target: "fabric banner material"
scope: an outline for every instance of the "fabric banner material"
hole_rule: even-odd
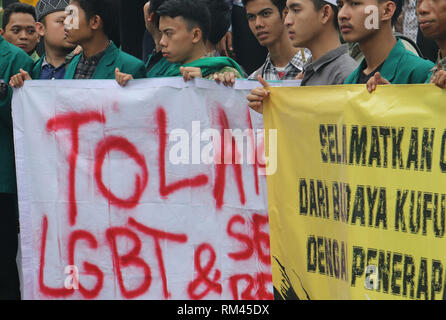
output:
[[[271,98],[264,104],[265,132],[277,129],[277,173],[268,177],[268,197],[270,221],[272,266],[274,287],[283,299],[446,299],[446,249],[445,228],[446,192],[446,92],[431,85],[402,85],[380,86],[372,95],[367,92],[364,85],[291,88],[271,88]]]
[[[246,94],[258,83],[237,82],[235,90],[204,80],[186,84],[180,79],[134,80],[124,89],[112,81],[27,81],[24,87],[13,93],[13,116],[19,203],[23,269],[23,299],[273,299],[269,242],[269,229],[266,205],[266,180],[262,172],[263,136],[262,119],[248,112]]]

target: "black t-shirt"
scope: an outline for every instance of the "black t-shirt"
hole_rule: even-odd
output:
[[[366,84],[370,78],[374,76],[377,71],[378,73],[381,69],[384,63],[384,62],[373,71],[369,74],[368,75],[364,74],[364,69],[360,71],[359,77],[357,83],[358,84]],[[366,65],[365,67],[367,67]]]
[[[146,68],[146,72],[149,72],[155,64],[159,62],[163,57],[162,51],[160,51],[156,52],[155,48],[152,52],[152,55],[148,58],[150,58],[150,62],[148,64]]]

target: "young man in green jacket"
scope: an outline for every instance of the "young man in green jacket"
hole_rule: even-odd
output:
[[[110,39],[118,16],[114,1],[110,0],[73,0],[69,2],[74,8],[73,13],[66,18],[65,23],[65,30],[68,42],[79,45],[83,48],[83,53],[73,59],[66,71],[65,79],[115,79],[115,69],[118,68],[124,72],[130,74],[135,78],[143,78],[145,75],[145,70],[143,62],[136,58],[121,51]],[[75,13],[79,13],[77,18]]]
[[[403,84],[424,83],[428,72],[433,67],[433,63],[423,59],[406,50],[401,41],[396,39],[393,32],[393,26],[402,10],[402,0],[338,0],[339,13],[338,17],[341,33],[346,42],[358,42],[359,46],[365,57],[360,66],[346,79],[345,84],[367,84],[367,89],[371,92],[375,89],[377,84]],[[367,12],[367,8],[375,9]]]
[[[159,18],[159,29],[162,34],[160,45],[162,49],[163,55],[169,62],[174,63],[167,71],[165,77],[182,76],[186,81],[192,78],[197,77],[213,79],[214,73],[229,72],[234,72],[237,78],[241,78],[243,73],[240,66],[233,60],[227,57],[213,57],[209,56],[206,44],[210,33],[211,17],[206,1],[196,0],[166,0],[157,11]]]
[[[67,67],[72,59],[76,55],[76,51],[81,51],[81,49],[77,49],[75,45],[69,43],[66,39],[64,28],[64,22],[66,18],[65,8],[69,5],[69,0],[61,0],[55,3],[50,0],[40,0],[36,7],[37,20],[36,27],[38,33],[43,39],[45,46],[45,53],[34,65],[31,74],[29,74],[23,70],[18,74],[12,77],[9,83],[11,87],[18,88],[24,86],[24,81],[33,79],[48,80],[64,79]]]
[[[157,53],[151,56],[148,63],[151,63],[152,59],[158,60],[147,72],[147,78],[183,76],[186,81],[195,77],[212,78],[215,73],[231,71],[235,73],[239,79],[243,76],[243,70],[235,61],[227,57],[212,57],[209,53],[206,43],[211,31],[210,13],[207,8],[208,2],[204,1],[178,0],[151,0],[144,8],[146,23],[147,28],[154,38]],[[133,77],[120,70],[116,70],[116,80],[121,86],[125,86]],[[168,30],[166,36],[162,28]],[[173,53],[169,56],[166,51]]]
[[[73,51],[77,47],[66,40],[64,28],[64,22],[66,18],[65,8],[69,5],[69,0],[61,0],[56,3],[49,0],[40,0],[36,6],[37,21],[36,26],[37,31],[43,40],[45,47],[45,53],[35,64],[31,75],[32,79],[49,80],[63,79],[65,75],[66,69],[74,55]]]
[[[4,38],[7,41],[23,50],[36,62],[39,58],[35,48],[40,40],[39,34],[36,31],[36,12],[34,7],[26,3],[16,2],[9,5],[4,9],[3,23],[0,27],[0,33]]]
[[[11,111],[11,106],[12,90],[3,84],[0,96],[0,208],[0,300],[9,299],[20,299],[20,288],[16,260],[18,245],[18,217],[17,194],[14,153],[13,135]],[[33,62],[29,56],[22,50],[15,46],[9,43],[0,35],[0,80],[5,83],[9,82],[10,77],[19,72],[20,68],[29,72],[32,68]]]
[[[148,60],[146,64],[146,77],[151,78],[162,77],[166,71],[170,68],[171,64],[168,60],[163,57],[160,45],[159,44],[162,35],[158,28],[158,16],[156,15],[156,11],[159,7],[166,0],[149,0],[145,5],[143,9],[144,11],[144,15],[146,28],[152,36],[155,44],[154,52],[150,55]]]

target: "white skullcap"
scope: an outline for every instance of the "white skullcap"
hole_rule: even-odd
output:
[[[329,3],[337,7],[338,5],[337,6],[337,1],[335,0],[324,0],[324,1]]]

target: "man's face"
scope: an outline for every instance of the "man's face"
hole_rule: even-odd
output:
[[[59,48],[68,51],[68,52],[73,50],[75,46],[71,43],[67,41],[67,37],[65,33],[64,26],[64,22],[67,16],[67,15],[64,11],[60,11],[49,14],[43,18],[44,20],[44,25],[42,22],[38,27],[40,33],[41,31],[41,36],[45,36],[45,45],[55,48]]]
[[[171,63],[188,63],[192,55],[195,40],[194,39],[194,29],[189,31],[185,20],[181,17],[172,18],[167,16],[160,17],[159,25],[159,29],[162,33],[162,37],[160,41],[160,45],[162,49],[163,56]]]
[[[418,0],[416,9],[420,28],[425,36],[432,39],[437,40],[446,40],[446,0]]]
[[[261,46],[266,46],[271,45],[279,40],[285,30],[284,22],[277,7],[269,0],[253,0],[246,3],[246,8],[248,23],[251,30],[257,39]]]
[[[21,13],[13,13],[10,17],[9,23],[5,28],[3,35],[6,40],[12,44],[22,49],[29,54],[33,52],[38,42],[40,37],[36,31],[36,22],[34,18],[31,14]]]
[[[361,42],[377,32],[381,26],[382,15],[386,2],[379,3],[377,0],[337,0],[339,10],[338,15],[338,21],[343,38],[347,42]],[[373,10],[368,10],[373,8]]]
[[[92,31],[89,25],[89,21],[87,21],[85,12],[79,5],[76,1],[70,1],[70,5],[74,7],[73,15],[67,17],[64,22],[66,39],[69,42],[73,44],[80,45],[86,40],[92,38]],[[77,19],[78,24],[76,25],[73,19]]]
[[[285,25],[287,29],[289,37],[294,47],[307,47],[319,32],[322,26],[319,17],[319,12],[315,10],[312,0],[287,0],[287,13],[285,19]]]

